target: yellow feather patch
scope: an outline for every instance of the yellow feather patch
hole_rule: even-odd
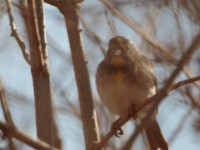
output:
[[[115,80],[117,80],[118,81],[123,79],[125,75],[125,72],[124,72],[120,70],[116,72],[114,76],[115,76]]]

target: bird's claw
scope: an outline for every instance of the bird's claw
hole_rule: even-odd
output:
[[[118,120],[113,123],[111,129],[115,132],[114,135],[119,138],[124,134],[123,129],[122,131],[121,126],[120,128],[118,122],[120,121],[120,117]]]

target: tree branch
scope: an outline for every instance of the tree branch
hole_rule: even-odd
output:
[[[190,47],[182,57],[179,62],[176,69],[172,74],[167,83],[157,94],[151,97],[146,99],[143,103],[134,110],[136,113],[140,111],[147,105],[151,103],[153,103],[153,105],[152,107],[147,114],[147,115],[142,122],[138,127],[130,139],[133,141],[130,143],[134,143],[133,142],[137,136],[144,127],[146,123],[150,117],[153,112],[161,101],[170,91],[175,89],[186,84],[195,82],[195,81],[199,80],[199,77],[197,77],[179,82],[175,84],[171,85],[175,78],[181,70],[183,67],[186,62],[187,64],[187,62],[191,56],[198,47],[200,43],[200,33],[196,38],[194,42],[192,43]],[[128,115],[127,116],[123,118],[119,118],[117,122],[118,126],[118,128],[113,129],[113,128],[108,132],[100,142],[95,144],[95,146],[97,149],[103,147],[108,141],[117,131],[117,130],[129,120],[133,117]]]
[[[169,52],[168,54],[166,50],[165,50],[157,43],[152,39],[143,31],[141,27],[140,27],[135,24],[123,14],[117,9],[113,6],[107,1],[105,0],[101,0],[101,1],[109,10],[110,11],[122,21],[126,24],[136,32],[151,45],[156,49],[154,50],[159,50],[164,57],[167,58],[168,61],[175,65],[177,65],[177,61]],[[192,78],[192,74],[191,73],[187,67],[184,67],[183,70],[186,75],[190,78]],[[196,83],[194,84],[199,88],[200,88],[200,84]]]
[[[96,114],[93,103],[92,98],[90,83],[89,76],[86,64],[84,57],[82,43],[80,34],[79,23],[78,13],[79,9],[78,3],[72,0],[65,0],[63,6],[60,10],[63,14],[65,19],[66,26],[69,40],[74,68],[75,74],[78,90],[80,105],[83,124],[84,136],[87,150],[92,150],[93,148],[93,144],[94,142],[99,140],[99,134],[97,122]]]
[[[0,78],[0,100],[2,105],[4,116],[6,121],[10,126],[15,127],[13,120],[11,116],[11,115],[8,104],[7,100],[6,93],[3,86],[2,80]],[[16,150],[15,146],[11,137],[8,137],[8,139],[10,147],[11,150]]]
[[[139,133],[144,129],[145,125],[147,125],[149,121],[150,120],[152,115],[156,110],[158,106],[163,99],[163,98],[167,96],[167,95],[170,90],[172,83],[183,68],[185,64],[189,61],[192,55],[198,48],[200,44],[200,33],[194,40],[188,49],[183,55],[179,61],[177,65],[177,67],[173,72],[165,85],[156,95],[152,97],[152,102],[153,102],[152,106],[147,113],[147,114],[144,118],[141,123],[136,129],[135,131],[130,138],[127,143],[131,143],[131,144],[131,145],[127,144],[124,145],[126,146],[122,149],[128,149],[130,148],[132,144],[135,140]],[[130,141],[131,139],[131,142]]]
[[[44,142],[40,140],[30,138],[29,136],[20,131],[19,131],[15,128],[14,127],[7,124],[4,124],[4,123],[0,121],[0,129],[3,131],[4,135],[4,136],[9,137],[13,137],[20,141],[21,141],[34,148],[40,150],[59,150],[51,147],[51,146]]]
[[[25,45],[22,39],[18,33],[15,21],[14,20],[12,7],[11,2],[11,0],[6,0],[7,5],[8,9],[8,14],[10,21],[11,29],[12,31],[11,36],[13,36],[16,40],[22,52],[24,59],[28,62],[26,63],[30,64],[30,57],[27,50]]]
[[[171,85],[173,86],[170,87],[170,91],[174,90],[181,87],[182,86],[184,86],[188,84],[193,83],[199,80],[200,80],[200,76],[196,76],[198,77],[195,77],[181,81],[177,83]]]
[[[50,79],[50,73],[48,60],[47,55],[43,49],[41,41],[42,41],[40,35],[41,34],[43,35],[44,33],[39,33],[40,31],[38,25],[39,22],[37,16],[36,11],[36,9],[37,11],[39,6],[35,4],[35,0],[28,0],[28,27],[29,39],[31,55],[31,69],[33,81],[35,102],[36,116],[37,136],[42,140],[43,140],[54,147],[54,133],[53,114],[52,101],[52,97]],[[41,0],[40,4],[44,2]],[[41,32],[44,32],[43,28]],[[39,14],[42,15],[44,14]],[[43,41],[45,40],[44,38]]]
[[[5,118],[5,120],[10,124],[8,125],[14,126],[14,125],[11,115],[8,105],[5,91],[3,87],[3,84],[0,78],[0,98],[4,114]]]

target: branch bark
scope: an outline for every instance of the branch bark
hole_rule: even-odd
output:
[[[28,22],[29,26],[28,27],[29,39],[31,55],[31,69],[33,81],[35,101],[36,115],[37,137],[46,142],[53,147],[54,145],[54,138],[53,115],[52,102],[52,98],[50,80],[50,74],[48,60],[46,52],[46,49],[41,49],[46,47],[40,43],[44,40],[46,39],[40,35],[44,35],[39,33],[40,31],[38,27],[38,20],[36,12],[38,6],[35,4],[35,0],[28,0]],[[43,28],[41,32],[44,32]],[[41,40],[41,36],[43,39],[43,40]],[[41,3],[43,3],[42,0]]]
[[[21,141],[34,148],[40,150],[59,150],[51,147],[51,146],[44,142],[40,140],[30,138],[29,136],[20,131],[19,131],[15,128],[14,127],[4,123],[3,124],[0,120],[0,128],[3,132],[4,134],[4,136],[9,137],[13,137],[20,141]]]
[[[126,24],[136,32],[152,46],[156,49],[154,50],[159,50],[164,57],[165,58],[170,62],[175,65],[177,65],[178,60],[177,60],[169,53],[164,49],[157,43],[152,39],[143,31],[141,27],[140,27],[135,24],[122,13],[111,4],[107,1],[105,0],[101,0],[101,1],[109,10],[110,11],[122,21]],[[183,70],[187,77],[188,76],[190,78],[194,77],[193,76],[188,67],[184,67]],[[200,88],[200,84],[199,83],[195,83],[196,87]]]
[[[12,33],[11,35],[15,38],[18,44],[21,49],[24,59],[26,60],[29,65],[30,63],[30,57],[27,50],[25,45],[21,37],[18,33],[15,21],[14,20],[12,7],[11,2],[11,0],[6,0],[7,5],[8,9],[8,14],[10,21],[10,22]]]
[[[200,34],[198,34],[188,49],[183,55],[177,64],[177,68],[173,71],[170,77],[163,88],[154,96],[152,98],[153,103],[151,108],[150,109],[147,113],[147,114],[144,118],[141,123],[136,129],[135,131],[125,145],[122,149],[124,150],[129,149],[130,149],[135,140],[140,132],[144,129],[145,125],[147,125],[149,121],[150,120],[152,115],[156,110],[158,106],[161,102],[166,95],[167,97],[167,95],[170,90],[171,86],[173,82],[176,78],[179,73],[180,73],[184,66],[190,59],[192,55],[198,48],[200,44]]]
[[[134,111],[137,112],[141,111],[145,106],[151,103],[153,103],[153,105],[152,107],[147,114],[147,115],[142,122],[136,129],[136,130],[132,136],[131,137],[129,141],[128,140],[126,145],[125,143],[124,149],[130,149],[130,146],[132,146],[128,143],[133,143],[137,136],[144,127],[145,125],[149,120],[150,117],[151,119],[151,114],[155,111],[157,107],[162,100],[170,91],[175,89],[186,84],[199,80],[199,76],[191,79],[185,80],[181,82],[175,83],[177,84],[171,84],[184,66],[189,60],[191,56],[199,46],[200,40],[200,34],[199,34],[183,56],[182,57],[178,63],[177,66],[176,70],[173,72],[171,76],[168,80],[167,84],[155,95],[145,100],[145,102],[136,108]],[[133,117],[128,115],[126,117],[122,118],[120,118],[117,120],[118,128],[113,129],[113,128],[108,132],[100,142],[95,145],[96,148],[98,149],[104,146],[108,141],[117,131],[123,125],[129,120]]]
[[[6,93],[3,86],[2,80],[0,78],[0,100],[2,105],[4,116],[6,121],[10,126],[15,127],[11,114],[9,108],[7,100]],[[10,150],[16,150],[16,148],[13,142],[13,141],[12,137],[8,137],[9,145]]]
[[[43,2],[44,4],[43,0],[38,0],[34,1],[36,2],[36,9],[38,25],[38,28],[41,41],[40,40],[42,50],[42,54],[44,61],[46,61],[48,64],[48,59],[47,42],[46,31],[45,18],[44,9]],[[53,111],[52,118],[52,124],[53,128],[52,126],[53,137],[52,137],[54,142],[54,146],[57,148],[61,148],[62,147],[61,140],[58,135],[57,127],[54,119],[54,113]],[[52,109],[54,108],[50,108],[48,109]],[[48,86],[50,86],[49,84]],[[51,94],[50,92],[49,94]]]
[[[81,1],[65,0],[64,3],[63,7],[60,9],[64,16],[70,44],[72,57],[74,68],[78,89],[79,97],[81,112],[83,124],[85,143],[86,141],[86,149],[89,150],[95,149],[93,147],[94,142],[99,140],[98,133],[98,129],[96,117],[96,112],[95,114],[92,98],[91,90],[88,71],[87,70],[86,63],[84,57],[82,43],[80,34],[79,23],[78,13],[79,9],[78,2],[82,2]]]

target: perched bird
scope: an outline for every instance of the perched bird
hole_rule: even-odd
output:
[[[156,79],[153,70],[153,66],[151,61],[146,57],[143,54],[135,45],[132,41],[122,36],[116,36],[109,41],[109,48],[104,59],[100,63],[97,69],[96,78],[97,91],[98,91],[100,98],[103,103],[111,112],[123,117],[127,116],[130,112],[132,110],[143,103],[146,99],[156,94]],[[162,134],[159,126],[156,119],[156,113],[154,113],[149,123],[145,127],[145,131],[149,145],[150,150],[158,150],[156,149],[168,150],[168,145],[165,140]],[[149,107],[147,107],[137,114],[138,118],[141,119],[145,116]]]

